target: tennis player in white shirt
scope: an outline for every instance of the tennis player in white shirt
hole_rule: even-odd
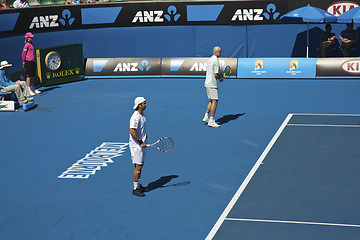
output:
[[[218,100],[218,92],[217,79],[221,79],[221,74],[219,61],[218,59],[221,55],[222,51],[220,47],[217,46],[213,48],[213,56],[208,59],[207,64],[205,84],[204,83],[207,95],[210,100],[210,101],[207,106],[205,115],[203,119],[203,121],[208,123],[208,126],[213,127],[220,127],[220,125],[215,122],[214,117],[217,108]],[[208,115],[210,111],[210,119]]]
[[[134,165],[133,179],[134,188],[132,194],[141,197],[145,196],[144,192],[148,192],[150,188],[143,187],[140,183],[141,172],[143,167],[146,150],[146,146],[147,146],[145,142],[147,137],[146,132],[146,118],[144,112],[147,106],[145,97],[137,97],[134,102],[134,105],[133,109],[135,110],[130,119],[129,142],[129,146],[131,154],[132,161]]]

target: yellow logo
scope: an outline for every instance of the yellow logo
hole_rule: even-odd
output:
[[[49,79],[50,79],[51,75],[51,73],[47,72],[46,74],[46,78]]]
[[[263,68],[263,60],[260,60],[256,59],[255,64],[255,70],[257,70]]]
[[[291,58],[290,63],[290,70],[291,70],[295,69],[299,67],[298,62],[298,60],[292,60]]]
[[[75,73],[78,75],[80,72],[80,68],[75,68]]]
[[[53,72],[52,74],[52,78],[56,78],[69,76],[74,75],[74,69],[68,69],[70,70],[65,70],[58,72]]]

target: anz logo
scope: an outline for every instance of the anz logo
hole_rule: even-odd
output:
[[[141,61],[141,65],[138,67],[140,70],[141,71],[149,71],[151,67],[152,66],[150,66],[148,61],[144,59],[144,60]]]
[[[169,6],[165,15],[163,10],[145,11],[138,11],[132,21],[132,23],[140,22],[141,23],[147,23],[145,22],[154,23],[159,23],[164,22],[164,19],[168,21],[169,22],[175,21],[175,22],[179,19],[181,15],[177,12],[177,8],[174,6]]]
[[[191,72],[206,72],[207,64],[207,62],[195,62],[190,69]],[[220,69],[221,68],[225,66],[225,61],[223,60],[219,60]]]
[[[75,20],[75,18],[71,17],[71,12],[67,9],[65,9],[62,13],[62,18],[59,18],[59,15],[36,16],[33,18],[31,23],[29,29],[38,28],[36,29],[43,28],[50,28],[59,27],[59,22],[60,22],[62,26],[71,25],[72,25]]]
[[[267,5],[266,10],[265,12],[264,9],[237,9],[231,20],[232,21],[263,21],[264,19],[268,20],[272,19],[275,20],[279,17],[280,13],[276,11],[276,6],[272,3]]]
[[[140,66],[138,62],[124,63],[118,63],[113,71],[114,72],[138,72],[139,70],[143,72],[146,71],[146,72],[150,70],[151,66],[150,66],[148,61],[145,59],[141,61]]]

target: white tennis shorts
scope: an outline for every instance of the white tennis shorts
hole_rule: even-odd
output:
[[[146,152],[146,148],[142,148],[138,146],[132,147],[130,146],[131,157],[133,164],[143,165],[144,163],[145,156]]]
[[[218,100],[218,89],[216,88],[207,88],[206,86],[206,92],[209,99],[214,100]]]

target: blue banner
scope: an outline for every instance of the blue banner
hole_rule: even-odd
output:
[[[237,78],[282,78],[286,79],[291,78],[310,78],[314,79],[316,75],[316,58],[239,58],[238,61]]]

